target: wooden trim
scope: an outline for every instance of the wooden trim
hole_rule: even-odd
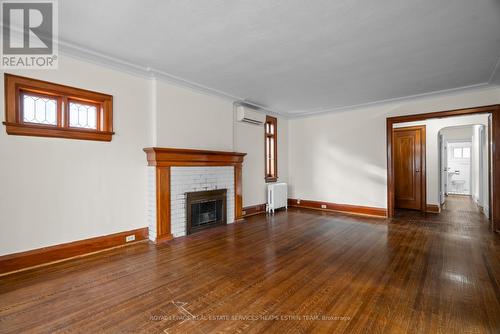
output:
[[[243,201],[242,198],[243,194],[242,185],[242,166],[243,165],[239,164],[234,166],[234,182],[235,204],[235,221],[241,220],[243,218],[242,211],[242,205]]]
[[[49,264],[57,261],[66,260],[73,257],[85,255],[111,248],[124,245],[132,244],[138,241],[147,240],[148,236],[148,227],[97,237],[77,241],[33,250],[0,256],[0,275],[16,271],[28,269],[32,267]],[[126,243],[125,236],[135,235],[135,242]]]
[[[171,233],[171,226],[170,222],[171,218],[170,187],[170,167],[156,167],[156,195],[157,221],[155,242],[170,240],[174,237]]]
[[[200,150],[188,149],[166,148],[151,147],[149,148],[144,148],[144,152],[146,152],[148,164],[150,166],[213,166],[236,165],[241,164],[246,153]]]
[[[440,213],[441,211],[441,207],[438,205],[432,204],[428,204],[427,203],[425,212],[430,213]]]
[[[242,210],[242,165],[245,153],[217,151],[198,150],[190,149],[166,148],[151,147],[149,148],[144,148],[149,166],[156,166],[156,199],[157,221],[157,234],[154,241],[158,243],[172,239],[171,228],[170,195],[170,175],[171,167],[176,166],[234,166],[234,185],[235,221],[243,219]]]
[[[400,123],[416,121],[420,121],[435,118],[442,118],[454,116],[459,116],[475,114],[480,113],[492,113],[497,111],[500,105],[496,104],[497,105],[490,105],[471,108],[456,109],[452,110],[426,113],[417,114],[400,116],[396,116],[387,118],[389,120],[393,123]]]
[[[426,183],[427,179],[426,172],[426,125],[420,125],[418,126],[414,126],[395,128],[392,129],[392,136],[394,139],[394,134],[396,131],[415,130],[420,130],[421,140],[421,154],[420,158],[421,162],[420,184],[421,192],[421,202],[420,211],[425,212],[427,205],[427,194]],[[392,156],[394,156],[394,146],[393,149]]]
[[[70,128],[64,128],[53,126],[40,125],[21,123],[12,123],[2,122],[6,127],[6,132],[10,135],[20,135],[25,136],[46,137],[73,139],[111,142],[114,132],[95,131],[89,130]]]
[[[392,134],[393,124],[406,122],[448,117],[483,113],[487,113],[491,114],[492,119],[490,128],[491,134],[488,146],[491,151],[490,168],[490,185],[491,193],[489,206],[491,211],[490,217],[492,230],[500,230],[500,105],[490,105],[479,107],[453,110],[394,117],[388,117],[386,121],[387,149],[387,207],[388,217],[393,217],[395,205],[394,196],[394,178],[393,171],[394,171],[392,155]]]
[[[491,126],[492,136],[489,142],[489,148],[491,148],[491,174],[492,176],[490,180],[491,184],[491,191],[492,195],[490,198],[490,203],[489,207],[491,211],[492,222],[491,226],[494,231],[500,231],[500,105],[498,105],[496,112],[492,113],[492,128]]]
[[[266,204],[256,204],[258,205],[248,206],[243,208],[242,210],[242,214],[244,218],[254,215],[264,213],[266,212]]]
[[[387,215],[387,210],[383,208],[360,206],[344,204],[340,204],[327,202],[297,199],[289,198],[288,201],[288,206],[291,207],[305,208],[318,210],[325,211],[331,211],[354,214],[359,215],[365,215],[385,218]]]
[[[14,135],[61,138],[102,141],[111,141],[113,133],[112,115],[113,111],[113,96],[109,95],[82,89],[5,73],[4,75],[5,103],[5,120],[3,123],[6,127],[7,134]],[[57,99],[57,106],[56,110],[57,125],[52,126],[33,123],[28,123],[23,121],[22,112],[22,95],[26,93],[51,97]],[[72,100],[97,106],[97,129],[86,129],[71,127],[69,125],[69,112],[68,101]]]
[[[272,116],[266,115],[266,120],[264,128],[264,152],[265,156],[264,157],[265,167],[264,171],[265,177],[265,182],[267,183],[272,182],[276,182],[278,179],[278,144],[277,146],[278,138],[278,125],[277,118]],[[269,148],[266,142],[268,137],[273,138],[274,148],[273,146],[274,152],[274,175],[269,175],[267,172],[268,165],[267,167],[268,161],[267,157]],[[266,124],[271,123],[274,127],[274,134],[267,134]]]
[[[492,117],[488,117],[488,141],[487,145],[488,157],[488,176],[490,181],[488,185],[488,194],[490,199],[493,198],[493,193],[492,184],[491,180],[493,180],[493,176],[492,174],[493,170],[492,166],[493,162],[492,159],[492,152],[493,132]],[[488,205],[488,210],[487,215],[488,217],[492,217],[492,212],[493,208],[491,205],[491,199]],[[497,229],[500,229],[500,226],[498,226]]]

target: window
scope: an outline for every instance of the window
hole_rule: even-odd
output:
[[[97,111],[99,107],[98,105],[93,105],[70,101],[69,104],[69,126],[77,128],[97,129]]]
[[[462,153],[462,157],[467,159],[470,158],[470,148],[468,147],[463,147]]]
[[[266,116],[265,131],[265,178],[266,182],[276,182],[278,178],[277,169],[277,119],[274,117]]]
[[[22,102],[23,118],[23,122],[28,123],[42,124],[53,125],[57,125],[57,100],[49,96],[45,96],[36,94],[22,94]]]
[[[6,103],[5,114],[6,118],[4,124],[9,135],[17,135],[65,138],[86,140],[111,141],[113,133],[112,112],[112,96],[100,93],[14,75],[4,74],[5,86],[5,99]]]
[[[453,147],[453,159],[470,159],[471,155],[471,148],[466,146],[460,146],[458,147]]]

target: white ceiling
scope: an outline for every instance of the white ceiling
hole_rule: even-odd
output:
[[[500,0],[383,0],[247,0],[180,0],[176,1],[132,0],[59,0],[59,31],[61,40],[86,50],[116,58],[195,85],[232,97],[246,99],[276,112],[292,116],[463,87],[491,83],[496,80],[495,69],[500,56]]]

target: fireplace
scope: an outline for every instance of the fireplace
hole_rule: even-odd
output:
[[[245,153],[187,149],[150,147],[144,149],[150,167],[148,171],[148,216],[149,238],[156,243],[160,243],[178,237],[186,235],[187,231],[187,224],[186,193],[211,189],[227,189],[226,196],[226,223],[230,224],[243,218],[242,211],[242,165]]]
[[[227,190],[225,189],[191,192],[186,193],[186,206],[187,228],[187,234],[198,232],[198,231],[213,227],[227,224],[226,207],[226,196]]]

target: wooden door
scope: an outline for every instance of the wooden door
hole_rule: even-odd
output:
[[[396,208],[412,209],[425,211],[425,126],[412,127],[398,128],[393,130],[394,156],[395,205]]]

